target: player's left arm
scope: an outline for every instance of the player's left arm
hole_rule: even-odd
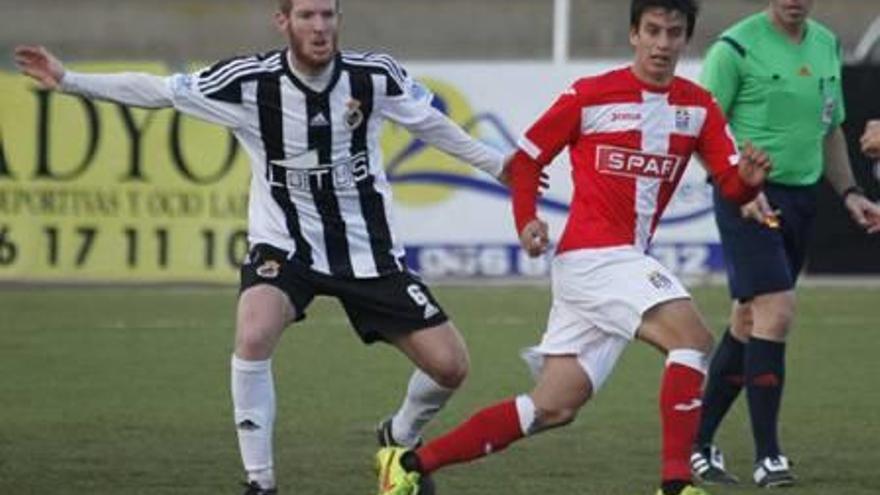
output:
[[[469,135],[458,125],[438,110],[432,107],[424,113],[423,118],[403,125],[417,137],[450,155],[496,178],[503,181],[504,157],[501,153]]]
[[[381,109],[383,116],[403,126],[417,137],[450,155],[492,176],[501,179],[504,168],[504,156],[498,151],[488,146],[469,135],[458,125],[432,105],[434,95],[428,88],[414,79],[400,66],[395,63],[386,80],[385,98],[382,98]]]
[[[696,150],[702,158],[703,163],[713,182],[725,199],[741,205],[752,201],[758,196],[771,166],[770,159],[766,153],[747,144],[741,153],[737,148],[731,131],[718,105],[711,98],[706,104],[707,116],[698,138]]]
[[[853,175],[847,149],[846,140],[842,128],[838,125],[824,137],[824,175],[832,187],[841,197],[853,220],[869,233],[875,233],[880,232],[880,206],[866,198],[863,191],[857,184]]]
[[[563,92],[556,100],[521,136],[518,143],[518,149],[512,156],[506,169],[510,175],[514,220],[522,247],[530,256],[535,257],[544,253],[549,248],[549,233],[548,224],[538,216],[537,203],[543,169],[566,147],[574,143],[580,134],[582,111],[586,95],[590,93],[590,84],[577,82]]]

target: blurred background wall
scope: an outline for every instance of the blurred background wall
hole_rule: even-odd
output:
[[[276,0],[0,0],[0,50],[7,54],[15,43],[40,42],[50,46],[67,59],[161,59],[169,61],[206,60],[275,47],[279,41],[270,23]],[[542,59],[550,57],[552,48],[552,0],[343,0],[344,20],[344,46],[390,51],[404,60],[469,59]],[[625,0],[572,0],[572,58],[627,56],[628,1]],[[871,21],[880,14],[880,0],[817,0],[814,15],[838,33],[846,50],[852,50]],[[766,0],[703,0],[701,14],[690,55],[699,57],[717,33],[737,19],[767,6]],[[8,56],[0,64],[9,65]]]

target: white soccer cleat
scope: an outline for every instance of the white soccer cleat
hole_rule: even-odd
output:
[[[786,457],[781,454],[777,456],[766,457],[758,461],[755,466],[755,470],[753,476],[754,481],[759,487],[768,488],[785,487],[792,486],[795,482],[795,478],[791,472],[791,463]]]

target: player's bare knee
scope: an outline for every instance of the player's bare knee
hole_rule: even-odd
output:
[[[783,305],[774,312],[774,322],[775,320],[774,328],[781,332],[785,333],[793,322],[795,316],[794,305]]]
[[[235,352],[239,357],[247,359],[266,359],[271,355],[275,341],[273,329],[252,326],[243,328],[237,332],[235,346]]]
[[[794,320],[794,311],[793,307],[780,306],[778,307],[766,307],[756,318],[756,323],[751,335],[760,338],[772,340],[781,340],[785,338]]]
[[[792,291],[768,294],[757,297],[752,301],[754,324],[753,335],[773,338],[784,337],[793,322],[795,314],[795,297]]]
[[[439,367],[431,373],[432,379],[445,388],[456,389],[461,386],[466,378],[469,371],[469,360],[466,353],[451,356],[443,361]]]

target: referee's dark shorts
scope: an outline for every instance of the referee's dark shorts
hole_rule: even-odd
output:
[[[785,291],[793,288],[803,267],[817,209],[817,197],[818,185],[794,186],[767,183],[763,189],[772,209],[780,211],[780,228],[772,228],[741,216],[740,206],[721,198],[717,188],[713,188],[714,209],[721,240],[731,297],[741,302],[746,302],[758,295]]]

